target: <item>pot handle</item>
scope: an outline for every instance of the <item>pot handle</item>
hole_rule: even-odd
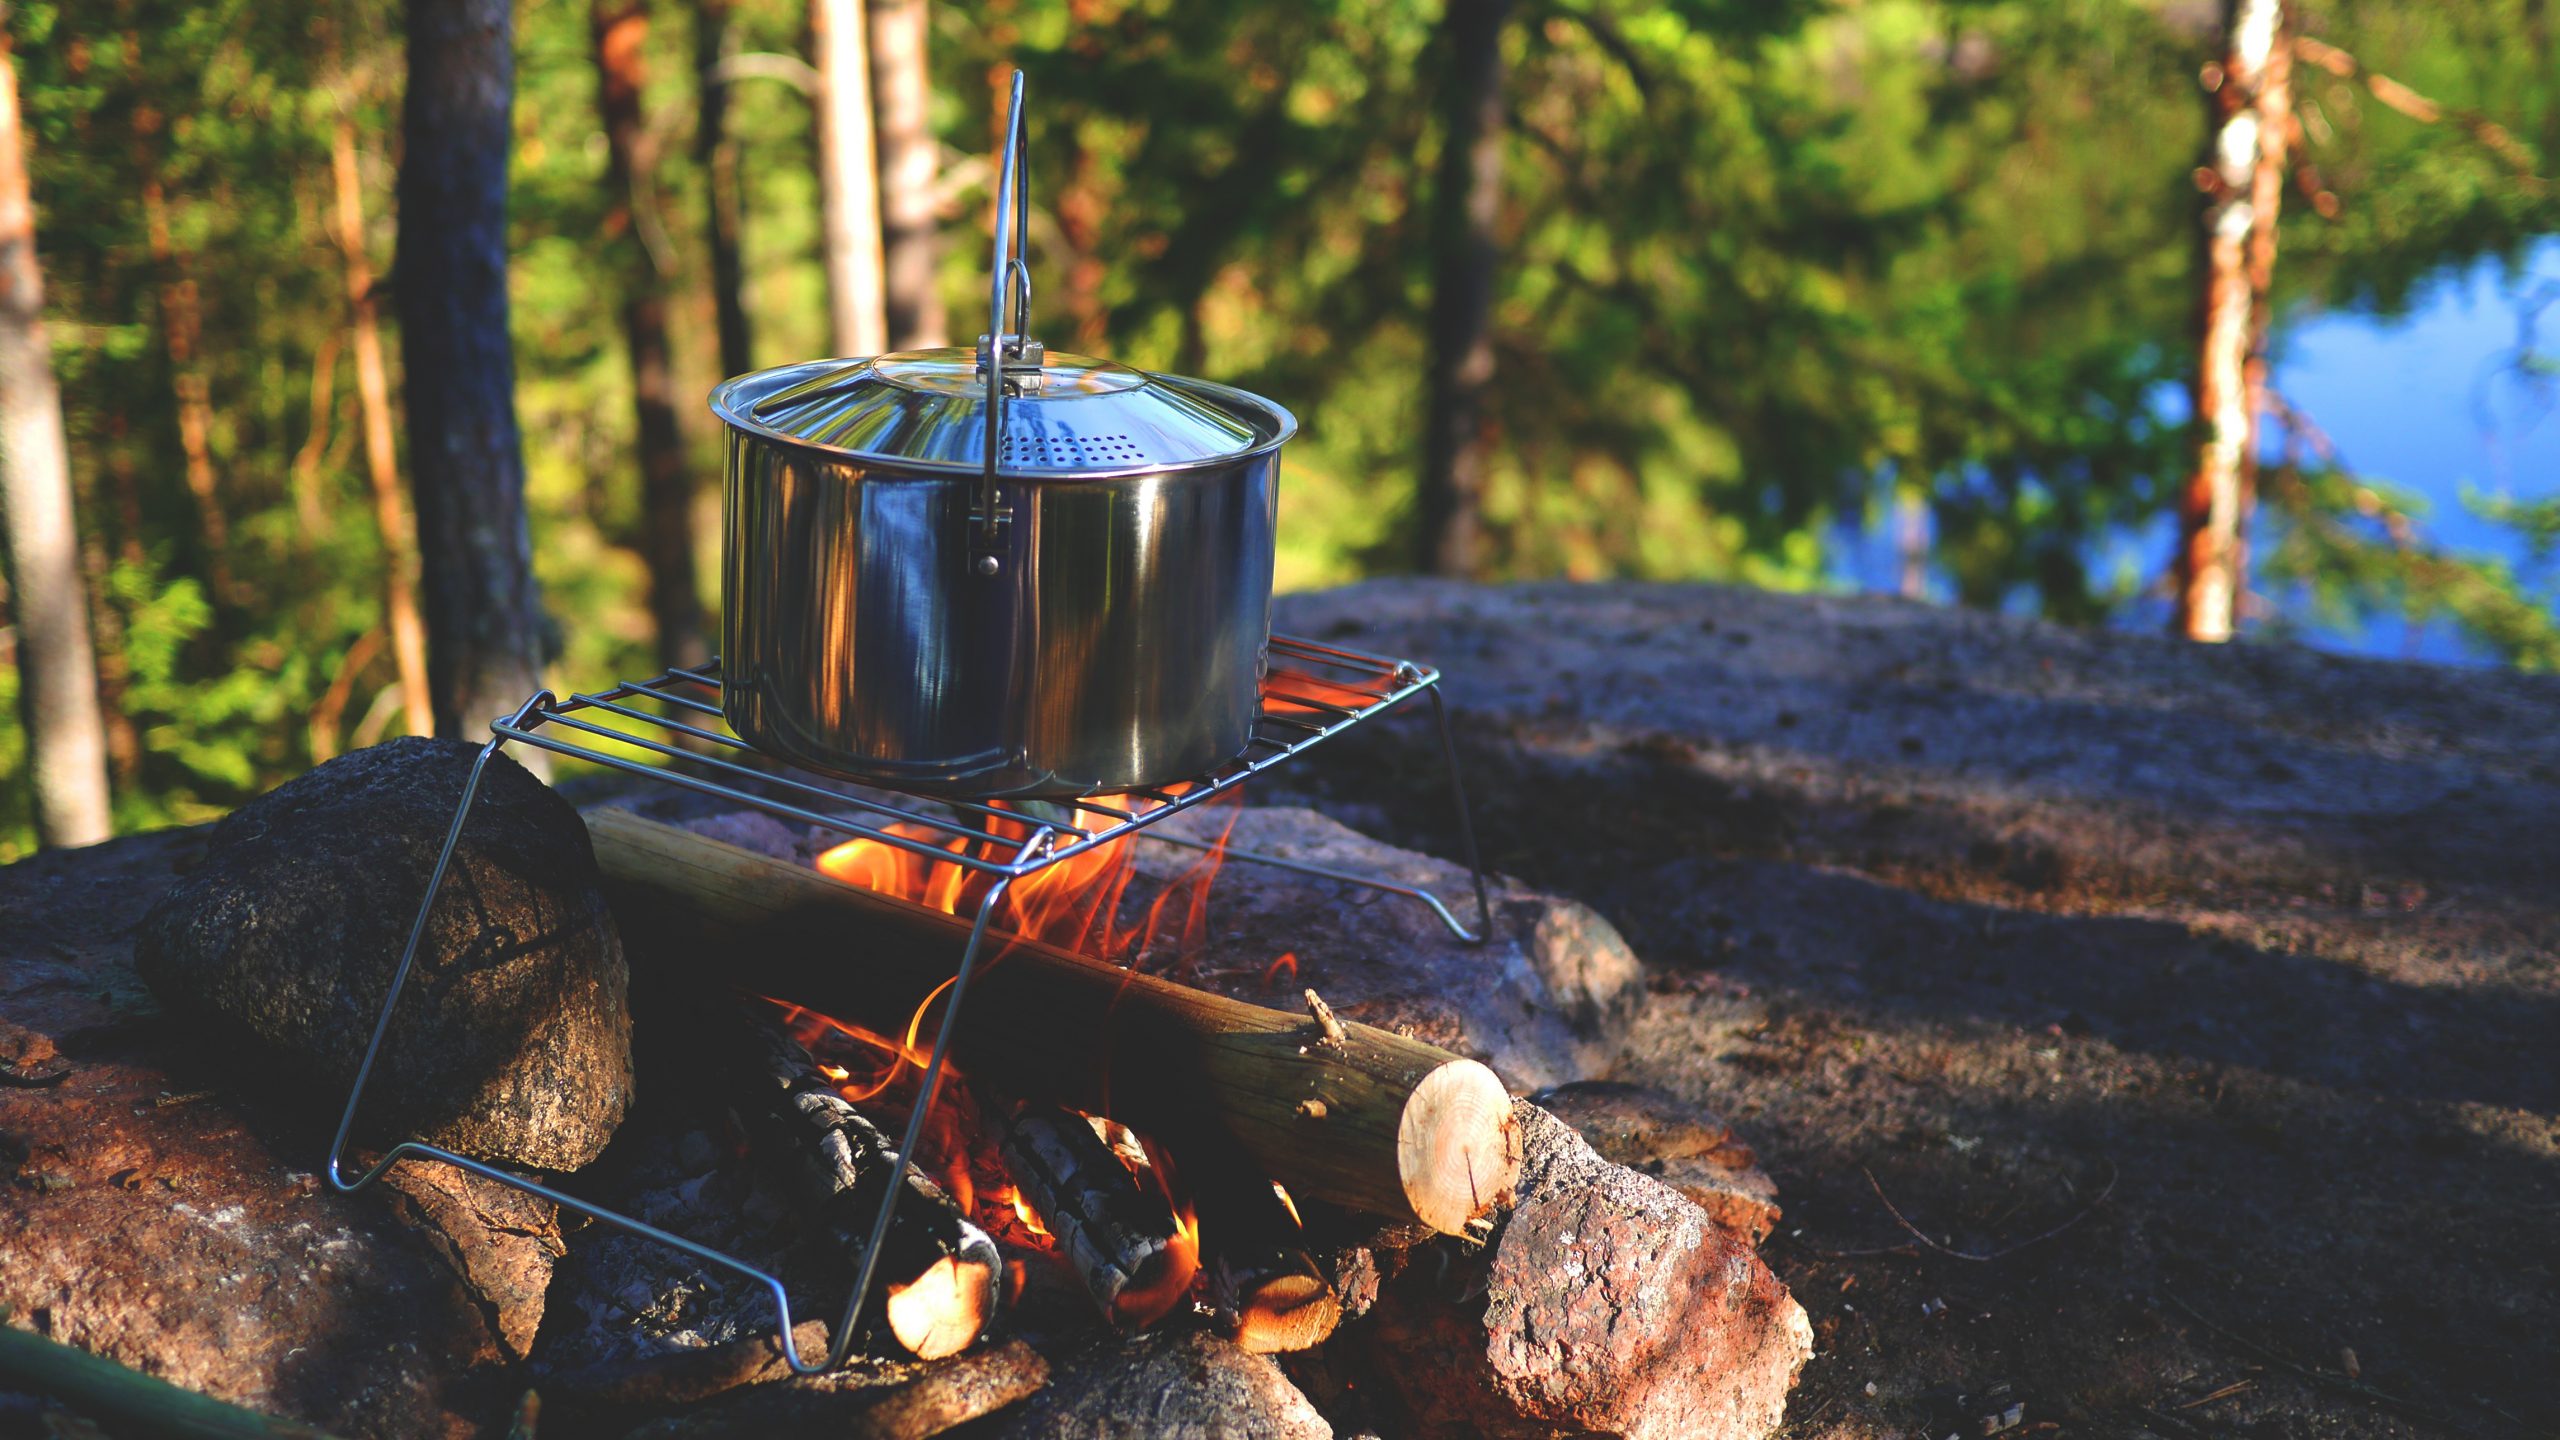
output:
[[[997,479],[1007,373],[1037,372],[1043,362],[1043,347],[1026,334],[1032,287],[1025,254],[1028,223],[1028,195],[1021,154],[1025,131],[1023,73],[1017,68],[1011,77],[1008,116],[1000,164],[994,223],[994,254],[991,269],[991,325],[979,342],[978,371],[986,386],[984,444],[979,492],[972,516],[974,567],[981,575],[995,576],[1002,566],[998,543]]]

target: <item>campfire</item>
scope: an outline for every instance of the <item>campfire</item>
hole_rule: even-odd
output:
[[[1169,1147],[1111,1118],[992,1089],[955,1061],[942,1070],[913,1161],[923,1178],[904,1200],[924,1212],[911,1223],[938,1238],[902,1247],[925,1271],[890,1277],[890,1326],[907,1350],[927,1358],[965,1345],[985,1322],[984,1297],[1021,1291],[1026,1264],[1052,1265],[1071,1277],[1113,1329],[1134,1332],[1187,1307],[1251,1352],[1296,1351],[1321,1343],[1339,1323],[1341,1302],[1304,1244],[1304,1222],[1288,1189],[1227,1154],[1196,1154],[1179,1163]],[[1121,913],[1137,868],[1127,839],[1028,877],[1009,893],[1000,918],[1010,936],[1132,968],[1181,975],[1195,962],[1238,805],[1227,798],[1214,841],[1127,919]],[[920,1098],[944,988],[936,988],[902,1025],[884,1032],[786,1000],[762,999],[773,1020],[809,1057],[807,1064],[846,1108],[831,1123],[902,1129]],[[884,897],[956,917],[974,911],[989,881],[965,867],[868,839],[852,839],[817,855],[817,872]],[[1270,985],[1294,978],[1294,958],[1283,953],[1263,971]],[[983,1257],[994,1247],[1007,1254],[999,1290]],[[1077,817],[1100,827],[1110,816],[1089,810]]]

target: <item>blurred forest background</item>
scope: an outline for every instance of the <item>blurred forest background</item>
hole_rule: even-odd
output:
[[[1303,421],[1284,473],[1281,583],[1295,588],[1426,566],[1506,577],[1718,579],[1781,587],[1840,585],[1843,530],[1897,535],[1904,587],[2079,623],[2160,623],[2171,556],[2153,537],[2195,469],[2202,71],[2222,49],[2223,6],[2201,0],[1515,0],[1324,0],[1179,6],[1170,0],[872,0],[923,11],[931,166],[882,171],[887,209],[940,231],[935,284],[960,344],[984,328],[988,162],[1006,66],[1029,72],[1035,331],[1053,347],[1214,378],[1281,399]],[[418,724],[386,613],[383,480],[408,475],[407,430],[367,406],[366,343],[387,356],[389,405],[403,396],[390,293],[405,64],[399,7],[376,0],[20,0],[8,8],[119,831],[213,816],[321,759]],[[632,306],[660,308],[678,457],[699,611],[716,614],[718,433],[699,399],[723,373],[834,352],[813,110],[810,0],[522,4],[516,13],[509,293],[534,560],[564,682],[582,688],[655,667],[668,596],[654,609]],[[2348,306],[2391,314],[2451,267],[2520,263],[2559,224],[2560,78],[2548,0],[2318,0],[2287,22],[2340,63],[2299,64],[2273,323]],[[2322,615],[2435,615],[2509,663],[2560,665],[2549,562],[2560,522],[2549,494],[2472,498],[2516,543],[2477,555],[2439,544],[2416,503],[2325,450],[2313,414],[2267,427],[2243,628],[2277,634]],[[1479,527],[1453,556],[1417,499],[1435,364],[1435,278],[1470,235],[1490,238]],[[24,731],[0,726],[0,860],[33,844]],[[1484,171],[1443,157],[1484,76],[1494,55]],[[2544,399],[2560,372],[2525,317],[2508,382]],[[1467,231],[1450,187],[1489,172],[1499,184],[1489,229]],[[734,282],[712,243],[722,200],[737,217]],[[1,632],[0,705],[15,706],[19,669]]]

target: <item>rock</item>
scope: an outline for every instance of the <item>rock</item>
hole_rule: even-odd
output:
[[[1474,948],[1459,941],[1416,899],[1231,858],[1218,873],[1185,980],[1251,1003],[1297,1010],[1303,989],[1315,988],[1339,1016],[1422,1039],[1489,1064],[1516,1090],[1577,1079],[1610,1059],[1642,992],[1642,965],[1612,924],[1583,904],[1491,876],[1495,923],[1490,943]],[[1231,847],[1426,889],[1471,927],[1476,923],[1471,883],[1463,865],[1393,847],[1301,806],[1209,807],[1164,821],[1163,832],[1209,842],[1225,832]],[[1203,859],[1199,850],[1142,839],[1124,915],[1146,913],[1155,897]],[[1172,923],[1159,936],[1159,949],[1176,949],[1182,927]],[[1283,953],[1293,958],[1284,973],[1272,968]]]
[[[576,1170],[598,1155],[631,1102],[632,1079],[626,969],[584,830],[573,809],[502,754],[490,763],[367,1096],[362,1133],[384,1139],[416,1135],[482,1159],[552,1171]],[[335,759],[244,807],[213,829],[202,864],[172,887],[142,923],[135,963],[164,1004],[205,1024],[213,1041],[277,1058],[331,1115],[353,1078],[476,749],[461,742],[406,738]]]
[[[197,835],[168,831],[40,857],[0,870],[0,1011],[27,1051],[57,1048],[73,1061],[52,1085],[0,1085],[0,1198],[0,1302],[11,1323],[203,1394],[341,1434],[413,1440],[482,1434],[514,1398],[490,1315],[448,1266],[372,1197],[339,1196],[315,1172],[327,1133],[257,1097],[212,1093],[208,1074],[132,971],[129,941],[137,919]]]
[[[565,1252],[554,1204],[447,1165],[403,1164],[388,1172],[380,1183],[397,1198],[394,1209],[449,1263],[486,1307],[498,1339],[513,1359],[529,1356],[540,1325],[555,1264]]]
[[[1598,1433],[1635,1440],[1758,1440],[1777,1426],[1796,1375],[1811,1353],[1811,1330],[1804,1312],[1743,1240],[1666,1185],[1603,1159],[1561,1120],[1523,1102],[1524,1166],[1517,1203],[1479,1255],[1455,1253],[1442,1241],[1432,1251],[1447,1264],[1411,1263],[1383,1291],[1364,1331],[1378,1348],[1375,1371],[1400,1399],[1416,1435],[1554,1438]]]
[[[1723,1224],[1746,1235],[1754,1245],[1766,1239],[1782,1216],[1775,1183],[1758,1167],[1753,1151],[1711,1112],[1657,1089],[1609,1081],[1581,1081],[1551,1088],[1531,1097],[1533,1102],[1573,1128],[1603,1159],[1661,1179]]]
[[[1269,1357],[1246,1353],[1227,1340],[1205,1333],[1159,1329],[1128,1340],[1105,1340],[1055,1366],[1049,1387],[1010,1415],[988,1440],[1331,1440],[1333,1429]]]
[[[1546,852],[1619,867],[1627,850],[1703,849],[1896,870],[2011,895],[2198,896],[2273,885],[2481,885],[2532,899],[2560,889],[2560,848],[2547,843],[2548,817],[2560,803],[2560,684],[2554,677],[2335,656],[2292,645],[2201,646],[2108,628],[2065,626],[1878,596],[1806,596],[1711,585],[1545,583],[1494,587],[1424,579],[1386,579],[1280,599],[1274,621],[1282,631],[1441,666],[1488,853]],[[1322,748],[1317,769],[1366,751],[1342,790],[1436,834],[1445,812],[1435,735],[1373,724]],[[1263,787],[1305,783],[1284,766]]]

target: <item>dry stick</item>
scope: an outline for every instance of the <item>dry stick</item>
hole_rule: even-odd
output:
[[[2110,1162],[2108,1178],[2097,1195],[2079,1211],[2050,1229],[1987,1254],[1956,1250],[1931,1239],[1904,1216],[1885,1193],[1870,1171],[1861,1166],[1861,1171],[1886,1210],[1899,1226],[1926,1248],[1954,1259],[1979,1263],[1995,1261],[2062,1234],[2088,1217],[2110,1197],[2118,1179],[2116,1168]]]
[[[1287,1185],[1292,1194],[1460,1235],[1475,1218],[1508,1203],[1521,1165],[1521,1132],[1502,1082],[1483,1064],[1366,1025],[1344,1024],[1337,1042],[1305,1018],[1246,1004],[1034,942],[991,937],[955,1033],[955,1061],[975,1082],[1121,1120],[1182,1154],[1199,1143],[1234,1145],[1258,1173]],[[613,809],[586,817],[626,935],[664,942],[633,946],[634,965],[697,965],[702,954],[719,954],[732,983],[898,1035],[919,1017],[930,1034],[970,929],[966,921],[835,882],[811,870]]]
[[[1163,1196],[1144,1187],[1083,1116],[1046,1103],[1007,1102],[990,1097],[984,1106],[1014,1184],[1041,1219],[1102,1314],[1116,1327],[1135,1330],[1159,1320],[1180,1302],[1198,1268],[1194,1248],[1182,1242],[1176,1218]]]
[[[764,1093],[750,1123],[788,1155],[801,1192],[850,1272],[895,1176],[906,1186],[887,1236],[879,1270],[887,1290],[879,1308],[897,1342],[922,1360],[957,1354],[972,1344],[999,1307],[1003,1262],[991,1237],[959,1211],[934,1182],[901,1162],[890,1140],[839,1093],[800,1045],[757,1017],[741,1017],[753,1075]]]
[[[1030,1396],[1049,1383],[1048,1363],[1024,1341],[1017,1339],[929,1367],[913,1379],[888,1390],[803,1384],[766,1386],[680,1415],[659,1419],[630,1432],[625,1440],[765,1440],[774,1435],[825,1435],[834,1440],[925,1440],[986,1416]]]
[[[2297,36],[2292,43],[2295,56],[2342,79],[2360,80],[2377,100],[2420,123],[2435,124],[2449,118],[2516,172],[2517,178],[2536,191],[2549,183],[2536,172],[2537,156],[2504,127],[2474,112],[2446,107],[2386,75],[2364,68],[2352,53],[2307,36]]]

